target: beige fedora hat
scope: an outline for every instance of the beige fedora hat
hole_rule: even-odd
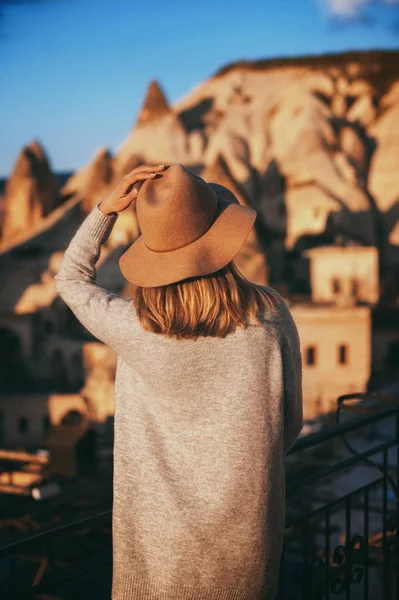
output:
[[[251,208],[241,205],[235,196],[227,187],[214,183],[208,183],[180,163],[176,163],[169,166],[153,179],[144,181],[136,198],[136,212],[141,234],[119,259],[119,266],[124,277],[133,284],[143,287],[158,287],[193,277],[204,276],[215,272],[227,265],[239,251],[249,234],[257,216],[257,212]]]

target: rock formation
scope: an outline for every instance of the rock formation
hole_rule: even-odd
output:
[[[185,162],[188,154],[189,143],[187,137],[187,133],[174,110],[169,105],[157,81],[152,81],[149,85],[145,99],[135,125],[117,151],[117,161],[124,163],[132,156],[140,156],[147,162],[156,164],[166,158],[179,157],[173,162]]]
[[[49,161],[43,148],[36,139],[29,145],[23,148],[18,157],[13,171],[7,182],[3,209],[4,213],[1,231],[1,244],[9,243],[20,234],[26,232],[37,224],[61,203],[56,179],[51,170]]]
[[[159,83],[155,80],[150,82],[148,87],[146,97],[137,120],[136,125],[138,127],[160,119],[162,117],[170,114],[171,109],[164,93]]]
[[[374,51],[236,63],[228,65],[172,105],[168,101],[159,83],[151,80],[135,124],[113,156],[103,147],[98,151],[91,162],[75,173],[61,191],[81,196],[83,212],[87,212],[125,174],[139,164],[181,162],[199,173],[219,179],[239,195],[241,201],[255,208],[259,215],[258,241],[260,249],[272,245],[274,266],[267,257],[272,283],[282,278],[284,269],[280,263],[284,251],[310,248],[325,237],[330,243],[335,236],[364,245],[374,245],[385,250],[380,253],[382,263],[399,264],[398,208],[399,171],[395,162],[399,143],[399,77],[395,67],[399,59],[399,51]],[[111,246],[134,239],[139,233],[133,209],[127,223],[121,218],[110,239]]]
[[[91,162],[73,174],[68,180],[61,190],[64,195],[77,195],[81,197],[82,201],[81,207],[84,214],[88,214],[95,204],[106,196],[107,191],[110,191],[110,187],[113,181],[113,158],[108,148],[102,147],[95,154]]]

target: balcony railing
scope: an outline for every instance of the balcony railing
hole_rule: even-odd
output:
[[[354,600],[399,600],[398,532],[399,406],[395,397],[372,393],[338,397],[337,425],[298,440],[287,456],[287,509],[286,530],[281,564],[278,600],[331,600],[337,597]],[[86,599],[110,600],[112,567],[112,509],[46,529],[0,549],[0,599],[5,600],[31,600],[44,592],[64,599],[63,590],[83,589],[87,585]],[[390,404],[381,409],[383,402]],[[342,422],[343,413],[347,418]]]

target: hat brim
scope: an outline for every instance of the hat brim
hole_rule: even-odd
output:
[[[143,235],[140,235],[119,259],[119,267],[124,277],[132,283],[141,287],[156,287],[171,284],[192,277],[198,277],[207,275],[217,271],[225,266],[232,260],[242,247],[254,224],[257,214],[255,210],[239,203],[228,189],[224,190],[224,186],[209,183],[218,196],[219,204],[218,216],[210,228],[201,238],[182,248],[166,252],[153,252],[144,243]]]

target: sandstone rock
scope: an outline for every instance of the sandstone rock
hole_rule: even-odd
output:
[[[61,190],[62,194],[75,194],[82,198],[82,210],[84,214],[88,214],[97,202],[103,199],[110,190],[113,180],[113,159],[109,150],[102,146],[95,154],[92,160],[85,166],[73,174],[68,180]]]
[[[195,130],[188,135],[188,140],[189,154],[193,162],[201,164],[202,163],[203,155],[205,148],[206,142],[205,135],[200,130]]]
[[[344,152],[341,151],[334,153],[334,161],[338,171],[342,174],[343,178],[349,183],[353,185],[357,185],[359,179],[358,176],[358,172],[353,163],[348,160],[348,156]]]
[[[146,96],[137,121],[136,126],[144,125],[163,117],[171,112],[171,109],[163,91],[159,83],[155,80],[152,80],[148,86]]]
[[[174,113],[169,113],[162,118],[150,123],[136,127],[117,150],[117,159],[122,163],[133,154],[143,157],[144,162],[158,164],[168,164],[172,162],[180,162],[186,164],[191,164],[189,150],[189,146],[186,132]]]
[[[335,88],[338,95],[344,96],[348,93],[349,89],[350,83],[349,79],[345,76],[341,74],[336,80],[335,84]]]
[[[127,154],[124,156],[115,156],[113,163],[113,185],[115,185],[127,174],[134,169],[141,165],[144,161],[140,159],[141,158],[134,154]]]
[[[347,157],[351,165],[355,167],[357,173],[365,175],[367,164],[367,153],[364,142],[360,137],[359,134],[355,128],[350,126],[344,126],[340,132],[340,145],[342,150]]]
[[[60,200],[56,178],[51,171],[50,165],[44,150],[38,141],[35,141],[23,148],[16,162],[13,172],[7,182],[4,203],[4,214],[2,228],[2,244],[8,243],[20,233],[28,230],[38,224],[58,206]]]
[[[345,96],[341,94],[337,94],[332,98],[331,107],[332,111],[335,116],[339,118],[345,118],[347,111],[347,104]]]
[[[359,121],[363,126],[367,127],[376,117],[377,112],[375,107],[371,96],[365,95],[358,98],[355,102],[350,108],[347,113],[347,119],[352,122]]]
[[[282,100],[282,105],[271,125],[271,134],[274,153],[282,172],[291,188],[311,182],[316,182],[324,189],[329,192],[329,196],[353,212],[366,211],[370,208],[368,199],[361,188],[352,185],[344,179],[337,169],[334,160],[334,149],[337,143],[330,119],[331,115],[328,108],[316,99],[309,96],[308,98]],[[359,232],[366,242],[373,243],[368,237],[373,227],[367,227],[367,231]]]
[[[378,206],[382,211],[386,211],[397,201],[399,194],[399,102],[386,110],[370,129],[370,133],[375,139],[377,143],[370,168],[369,183],[371,192],[375,195]]]
[[[399,103],[399,81],[396,81],[391,87],[381,100],[381,107],[383,108],[387,108],[395,104]]]
[[[163,163],[178,162],[190,164],[189,145],[186,131],[179,119],[177,114],[169,105],[158,83],[153,81],[150,85],[144,102],[135,126],[117,150],[117,163],[122,164],[129,160],[131,156],[143,157],[143,162]]]
[[[335,200],[324,190],[319,187],[316,183],[295,187],[287,188],[284,199],[286,206],[287,215],[286,230],[286,248],[293,249],[301,236],[310,235],[318,235],[324,232],[326,229],[328,217],[331,212],[340,212],[341,208],[340,203]]]
[[[352,96],[364,96],[368,95],[369,96],[373,94],[373,88],[370,82],[366,81],[362,79],[359,79],[352,81],[350,85],[347,90],[348,94]]]

